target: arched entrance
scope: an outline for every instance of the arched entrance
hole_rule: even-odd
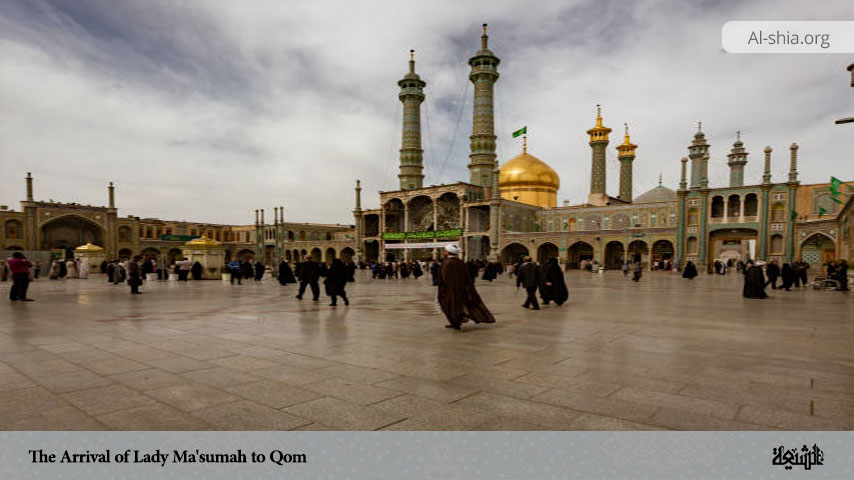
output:
[[[341,250],[340,257],[342,261],[346,263],[351,261],[353,256],[355,255],[355,253],[350,247],[346,247]]]
[[[168,255],[168,259],[170,263],[170,264],[183,258],[183,254],[181,250],[177,248],[174,248],[169,250]]]
[[[379,259],[379,242],[373,239],[365,240],[364,249],[365,261],[372,262],[377,262]]]
[[[274,256],[275,252],[275,246],[271,245],[267,245],[266,247],[265,245],[265,250],[264,263],[269,265],[273,263]]]
[[[664,264],[667,260],[671,260],[675,256],[673,244],[667,240],[659,240],[653,243],[652,252],[652,261],[657,263],[659,268],[664,268]]]
[[[310,257],[311,256],[313,261],[318,262],[322,261],[322,255],[323,255],[322,251],[318,248],[313,248],[310,253]]]
[[[605,270],[617,270],[621,269],[622,263],[625,257],[624,245],[620,241],[612,241],[607,244],[605,249],[604,264]]]
[[[570,246],[567,252],[567,267],[571,269],[579,269],[581,260],[593,261],[594,249],[589,243],[579,241]]]
[[[537,252],[537,262],[541,264],[541,265],[545,265],[548,259],[553,257],[557,258],[559,255],[559,251],[558,246],[550,242],[546,242],[538,247]]]
[[[801,243],[800,254],[801,260],[812,265],[822,265],[827,262],[835,260],[836,246],[832,239],[825,235],[820,233],[815,233],[808,237]]]
[[[127,259],[132,257],[132,250],[131,250],[127,248],[122,248],[118,253],[119,259]]]
[[[722,229],[713,231],[710,235],[709,244],[709,255],[707,259],[699,259],[698,263],[705,263],[708,271],[712,271],[714,260],[721,260],[726,261],[730,259],[747,261],[749,259],[755,259],[758,235],[756,230],[743,228],[736,228],[732,229]]]
[[[511,243],[503,248],[501,252],[501,262],[507,264],[514,264],[520,261],[525,256],[529,255],[528,249],[524,246],[518,243]]]
[[[284,255],[284,260],[289,263],[293,262],[292,261],[292,251],[290,250],[285,250]]]
[[[251,261],[254,257],[254,253],[252,250],[246,249],[242,249],[244,250],[239,251],[237,255],[237,260],[242,261],[240,262],[247,261]]]
[[[635,240],[629,244],[627,258],[633,263],[640,262],[644,268],[649,261],[648,255],[649,253],[647,243],[641,240]]]
[[[81,245],[88,243],[104,246],[103,240],[103,229],[95,223],[85,218],[74,215],[68,215],[46,222],[41,228],[41,250],[60,249],[73,249]]]
[[[325,262],[330,263],[336,258],[336,253],[335,249],[330,247],[326,249],[324,259]]]

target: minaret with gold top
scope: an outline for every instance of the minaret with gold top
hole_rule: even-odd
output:
[[[620,200],[631,203],[633,194],[633,162],[635,155],[637,145],[631,143],[627,124],[624,124],[625,128],[625,132],[624,141],[621,145],[617,146],[618,154],[618,158],[620,162],[620,183],[619,196]]]
[[[470,183],[485,187],[491,186],[492,173],[496,165],[496,137],[494,133],[494,83],[499,79],[498,66],[500,61],[487,47],[488,38],[487,33],[487,24],[483,24],[483,31],[481,39],[481,49],[469,61],[471,72],[469,78],[474,86],[474,94],[472,132],[470,139]]]
[[[588,204],[600,206],[607,205],[608,201],[608,196],[606,190],[606,148],[609,142],[609,133],[613,130],[604,126],[601,114],[601,106],[597,103],[597,114],[596,125],[587,131],[590,139],[589,144],[592,150],[591,183],[590,191],[588,199]]]
[[[427,84],[415,72],[414,50],[410,50],[409,71],[398,83],[400,89],[399,98],[403,105],[403,118],[402,141],[400,152],[400,172],[398,176],[400,181],[400,189],[405,190],[421,188],[423,183],[423,151],[421,147],[420,104],[425,100],[423,89]]]

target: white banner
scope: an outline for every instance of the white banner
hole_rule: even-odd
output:
[[[722,26],[722,46],[728,53],[854,53],[854,21],[729,21]]]
[[[404,249],[420,249],[439,248],[443,248],[448,245],[457,243],[455,242],[427,242],[425,243],[395,243],[391,244],[387,243],[385,245],[385,250]]]

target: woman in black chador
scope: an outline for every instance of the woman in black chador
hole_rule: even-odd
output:
[[[194,281],[197,280],[201,280],[202,278],[203,267],[200,262],[196,261],[197,262],[194,262],[191,268],[191,274]]]
[[[754,265],[752,261],[747,263],[745,274],[745,281],[743,289],[743,296],[747,298],[765,299],[767,296],[764,289],[765,283],[765,277],[761,265]]]
[[[278,280],[281,285],[284,286],[290,283],[296,283],[295,277],[290,267],[286,261],[282,260],[278,267]]]
[[[696,267],[692,261],[688,261],[684,268],[682,277],[690,280],[694,278],[698,275]]]
[[[794,270],[789,263],[784,263],[782,267],[781,274],[783,285],[782,283],[782,288],[787,291],[791,291],[790,289],[794,282],[795,274]]]
[[[568,300],[568,291],[565,282],[563,272],[559,266],[557,258],[552,257],[548,259],[545,269],[544,276],[545,280],[543,285],[539,288],[544,305],[548,305],[553,300],[559,307]]]
[[[332,262],[331,266],[325,271],[325,278],[324,283],[327,295],[331,298],[330,306],[337,306],[337,297],[340,296],[343,300],[345,305],[349,305],[349,301],[346,294],[345,288],[348,275],[346,267],[341,260],[336,258]]]

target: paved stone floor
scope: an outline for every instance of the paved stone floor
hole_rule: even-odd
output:
[[[31,290],[34,303],[0,301],[0,429],[250,430],[422,430],[612,430],[669,429],[706,430],[822,430],[854,428],[854,295],[810,290],[773,293],[767,301],[742,299],[740,278],[703,275],[691,282],[667,273],[647,273],[637,285],[617,273],[569,273],[570,303],[534,312],[520,308],[524,295],[505,277],[491,284],[477,280],[481,294],[498,319],[496,325],[466,325],[462,333],[446,329],[427,280],[372,280],[362,272],[349,288],[353,306],[329,308],[326,301],[295,300],[295,286],[282,287],[272,281],[233,286],[216,281],[183,283],[147,282],[140,296],[129,296],[127,287],[108,285],[100,275],[87,280],[36,281]],[[8,296],[9,283],[3,283],[0,292]]]

